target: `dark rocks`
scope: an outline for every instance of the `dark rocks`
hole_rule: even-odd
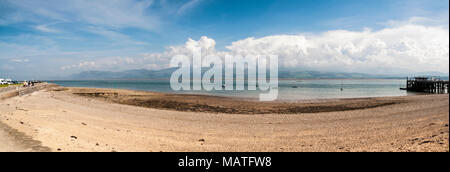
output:
[[[427,141],[424,141],[418,144],[420,145],[429,143],[433,143],[433,141],[425,140]]]
[[[76,136],[72,136],[69,138],[76,139],[78,138]]]

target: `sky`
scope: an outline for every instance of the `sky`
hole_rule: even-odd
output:
[[[178,54],[190,55],[190,46],[201,46],[205,54],[278,54],[280,68],[291,70],[306,70],[340,72],[352,72],[382,74],[408,74],[424,72],[434,72],[449,73],[449,5],[447,0],[266,0],[66,0],[0,0],[0,78],[11,77],[22,79],[48,79],[65,76],[84,71],[98,70],[103,71],[120,71],[134,69],[142,69],[155,70],[167,68],[171,57]]]

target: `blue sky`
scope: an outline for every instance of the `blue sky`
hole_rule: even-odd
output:
[[[443,29],[448,35],[448,13],[449,5],[447,0],[297,0],[172,0],[126,0],[118,1],[52,0],[46,1],[0,0],[0,79],[6,74],[24,78],[30,77],[43,78],[68,74],[86,70],[109,70],[95,65],[95,68],[70,68],[73,70],[62,70],[64,66],[85,66],[81,63],[104,61],[109,59],[128,58],[135,60],[146,54],[167,52],[167,47],[183,45],[190,38],[197,40],[204,36],[214,40],[216,51],[229,51],[226,47],[235,42],[253,37],[260,38],[276,35],[320,35],[330,31],[343,30],[351,32],[362,32],[368,28],[372,32],[400,25],[412,24],[427,27],[435,27]],[[156,58],[148,68],[163,68]],[[448,64],[438,69],[448,69]],[[31,75],[30,71],[40,71]],[[448,55],[448,48],[443,56]]]

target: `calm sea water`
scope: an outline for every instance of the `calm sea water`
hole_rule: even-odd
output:
[[[331,79],[319,79],[317,80],[279,80],[279,93],[278,100],[292,101],[299,100],[324,99],[335,98],[354,98],[371,97],[394,96],[403,96],[409,94],[405,91],[398,88],[405,87],[406,80],[382,79],[347,79],[343,80]],[[173,91],[171,88],[168,80],[90,80],[88,81],[47,81],[49,82],[68,87],[80,87],[103,88],[110,88],[127,89],[149,91],[170,93],[191,94],[200,94],[245,98],[258,98],[259,94],[265,92],[259,91],[213,91],[209,92],[203,91]],[[340,90],[342,86],[343,91]]]

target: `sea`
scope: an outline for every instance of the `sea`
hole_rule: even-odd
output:
[[[406,87],[406,80],[396,79],[283,79],[279,81],[278,88],[278,96],[277,100],[286,101],[311,100],[324,99],[347,98],[385,97],[388,96],[405,96],[412,93],[399,89]],[[127,89],[134,90],[183,94],[194,94],[219,96],[248,99],[258,99],[260,94],[264,94],[268,91],[251,91],[247,90],[241,91],[227,91],[223,90],[205,91],[176,91],[172,90],[169,80],[72,80],[62,80],[58,81],[46,81],[66,87],[79,87],[102,88]]]

